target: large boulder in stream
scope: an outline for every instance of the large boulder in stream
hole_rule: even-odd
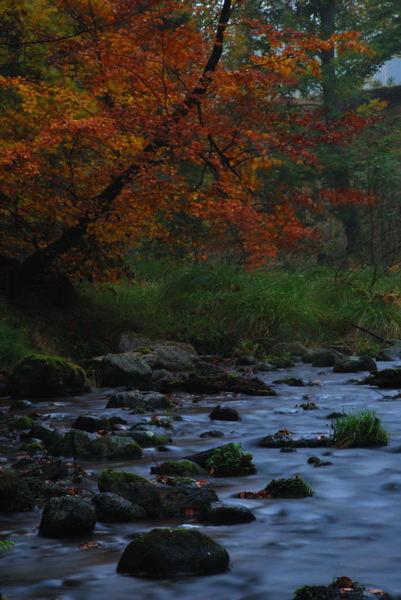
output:
[[[206,363],[198,365],[196,370],[181,378],[177,378],[172,387],[178,391],[185,391],[191,393],[199,393],[212,394],[222,392],[230,392],[248,395],[265,396],[275,396],[276,392],[262,380],[255,376],[242,375],[235,373],[230,373],[222,369]]]
[[[92,499],[92,503],[96,511],[97,519],[102,522],[126,522],[146,517],[146,511],[141,507],[116,494],[109,492],[104,492],[95,495]]]
[[[88,363],[88,367],[94,374],[98,386],[103,387],[110,387],[127,386],[139,389],[148,389],[151,381],[151,368],[136,352],[128,352],[120,354],[108,354],[92,358]]]
[[[254,521],[256,516],[246,507],[242,506],[225,504],[218,502],[203,510],[198,516],[199,522],[214,525],[229,525],[247,523]]]
[[[19,476],[17,472],[10,468],[6,468],[0,472],[0,513],[8,514],[12,513],[30,511],[34,509],[35,504],[33,496],[27,482]]]
[[[383,388],[394,389],[401,388],[401,368],[389,368],[374,372],[369,376],[364,379],[361,383],[379,387],[379,388]]]
[[[136,459],[142,457],[142,450],[136,441],[131,438],[127,438],[111,435],[99,435],[79,430],[71,430],[63,436],[57,435],[52,441],[49,446],[49,451],[56,456],[71,456],[89,459],[93,458],[116,459]]]
[[[190,485],[175,486],[163,485],[157,485],[136,474],[117,470],[107,469],[100,474],[98,482],[99,490],[103,492],[112,492],[121,496],[130,502],[141,507],[145,512],[147,517],[162,516],[181,516],[188,511],[195,512],[203,510],[219,499],[214,490]]]
[[[313,351],[303,356],[303,361],[305,362],[312,363],[312,367],[327,367],[334,366],[337,362],[343,358],[342,354],[336,350],[329,348],[321,348]]]
[[[139,535],[126,547],[117,567],[117,572],[137,576],[159,578],[174,577],[180,575],[205,575],[223,572],[227,570],[229,563],[229,556],[226,550],[209,537],[196,530],[178,529],[169,529],[154,529],[146,533]]]
[[[40,534],[46,537],[56,538],[59,537],[72,537],[85,535],[94,529],[96,522],[96,515],[94,507],[85,500],[71,496],[54,497],[48,502],[43,511],[39,529]]]
[[[368,356],[356,357],[358,356],[351,356],[337,362],[333,368],[333,372],[340,373],[352,373],[362,371],[373,371],[377,370],[377,366],[375,360]]]
[[[15,366],[10,375],[7,382],[7,387],[10,394],[15,397],[43,398],[72,396],[82,394],[90,390],[85,371],[80,367],[71,361],[58,357],[35,354],[33,354],[24,358]]]

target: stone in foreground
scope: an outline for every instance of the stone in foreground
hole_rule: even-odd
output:
[[[342,576],[335,579],[331,584],[327,585],[304,586],[298,589],[294,593],[293,600],[391,600],[391,596],[382,590],[378,589],[366,589],[357,582],[346,576]]]
[[[94,507],[90,504],[82,499],[71,496],[53,497],[49,502],[48,502],[43,511],[39,529],[41,535],[52,538],[81,536],[91,532],[94,528],[96,523],[96,515]]]
[[[153,529],[146,533],[138,536],[126,547],[117,567],[117,572],[142,577],[163,578],[174,577],[178,575],[208,575],[226,571],[229,564],[229,556],[227,550],[209,537],[196,530],[176,529]]]

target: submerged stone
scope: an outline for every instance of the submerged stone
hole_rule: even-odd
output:
[[[268,435],[261,439],[258,446],[269,448],[287,448],[326,447],[334,445],[334,441],[333,436],[325,434],[306,435],[301,437],[299,436],[295,436],[292,432],[288,432],[286,429],[282,431],[279,431],[274,434]]]
[[[209,418],[213,420],[234,421],[240,420],[240,416],[237,410],[233,408],[219,405],[214,407],[210,413]]]
[[[176,529],[154,529],[146,533],[139,535],[126,547],[117,567],[117,572],[137,576],[158,578],[182,575],[205,575],[223,572],[227,570],[229,563],[229,556],[226,550],[209,537],[196,530]]]
[[[215,525],[226,525],[248,523],[255,520],[254,514],[247,508],[243,506],[223,504],[224,503],[214,503],[209,507],[201,511],[198,517],[199,522]]]

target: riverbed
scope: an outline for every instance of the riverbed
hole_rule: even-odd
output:
[[[13,549],[0,555],[0,591],[12,600],[125,600],[129,598],[144,600],[169,600],[173,598],[197,600],[291,600],[294,589],[307,584],[328,584],[337,576],[346,575],[368,587],[383,589],[401,599],[401,518],[401,398],[397,398],[398,390],[381,390],[354,383],[369,373],[339,374],[300,363],[292,368],[257,374],[267,383],[287,377],[301,378],[310,385],[295,388],[285,384],[272,384],[278,396],[178,396],[180,405],[174,413],[180,420],[173,419],[172,442],[166,451],[144,448],[144,458],[133,461],[78,461],[88,474],[82,486],[95,491],[98,473],[107,466],[133,472],[149,478],[151,465],[231,442],[241,442],[245,451],[252,453],[258,473],[245,477],[209,478],[208,483],[224,502],[246,506],[254,512],[256,520],[248,524],[225,526],[201,526],[193,516],[171,519],[157,519],[114,524],[98,522],[92,535],[70,539],[50,539],[38,536],[41,510],[0,517],[0,533],[10,535],[15,544]],[[116,574],[116,566],[123,550],[134,534],[161,526],[196,527],[226,547],[231,557],[229,572],[213,576],[178,578],[174,580],[148,580]],[[300,448],[290,453],[259,447],[258,443],[263,436],[285,429],[297,434],[330,434],[332,421],[326,417],[333,412],[345,412],[362,407],[375,409],[389,435],[389,446],[373,448]],[[53,426],[68,426],[78,415],[89,411],[99,415],[123,415],[131,424],[141,418],[118,409],[103,409],[112,390],[102,389],[82,397],[35,402],[35,406],[18,414],[29,414],[34,409]],[[235,497],[240,491],[258,491],[273,479],[292,477],[296,474],[309,482],[315,491],[315,496],[302,499],[240,499]],[[236,408],[242,419],[236,422],[211,421],[207,415],[217,403]],[[221,439],[200,438],[200,433],[216,428],[225,434]],[[334,464],[318,468],[306,462],[311,455]],[[307,399],[317,404],[319,410],[305,410],[299,406]],[[378,363],[379,369],[397,365],[396,363]],[[10,463],[16,458],[6,453]]]

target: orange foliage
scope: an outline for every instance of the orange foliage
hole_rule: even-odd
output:
[[[68,228],[86,220],[85,241],[63,253],[64,269],[89,273],[95,277],[117,275],[109,260],[149,237],[169,241],[174,234],[166,225],[179,213],[203,223],[209,235],[241,246],[250,265],[257,266],[281,250],[314,237],[315,231],[303,223],[299,211],[314,211],[323,202],[360,202],[362,197],[356,190],[324,191],[319,196],[279,188],[270,199],[263,196],[263,177],[285,164],[307,165],[319,169],[316,149],[321,143],[343,144],[368,122],[371,117],[349,112],[341,120],[327,124],[320,110],[304,110],[294,97],[282,92],[296,89],[300,78],[320,75],[317,51],[336,45],[339,51],[362,49],[353,34],[337,35],[325,42],[314,36],[275,30],[269,25],[248,22],[258,35],[268,37],[270,52],[262,56],[252,56],[246,65],[231,70],[221,62],[215,71],[208,74],[204,91],[196,91],[211,48],[206,35],[190,17],[191,2],[163,2],[136,0],[58,0],[51,5],[60,22],[74,22],[82,34],[40,47],[50,68],[47,77],[0,76],[0,92],[4,108],[0,120],[0,222],[4,222],[8,232],[0,238],[0,252],[21,259],[52,243]],[[106,205],[103,192],[118,180],[122,187]],[[198,251],[204,256],[207,244],[198,239]]]

